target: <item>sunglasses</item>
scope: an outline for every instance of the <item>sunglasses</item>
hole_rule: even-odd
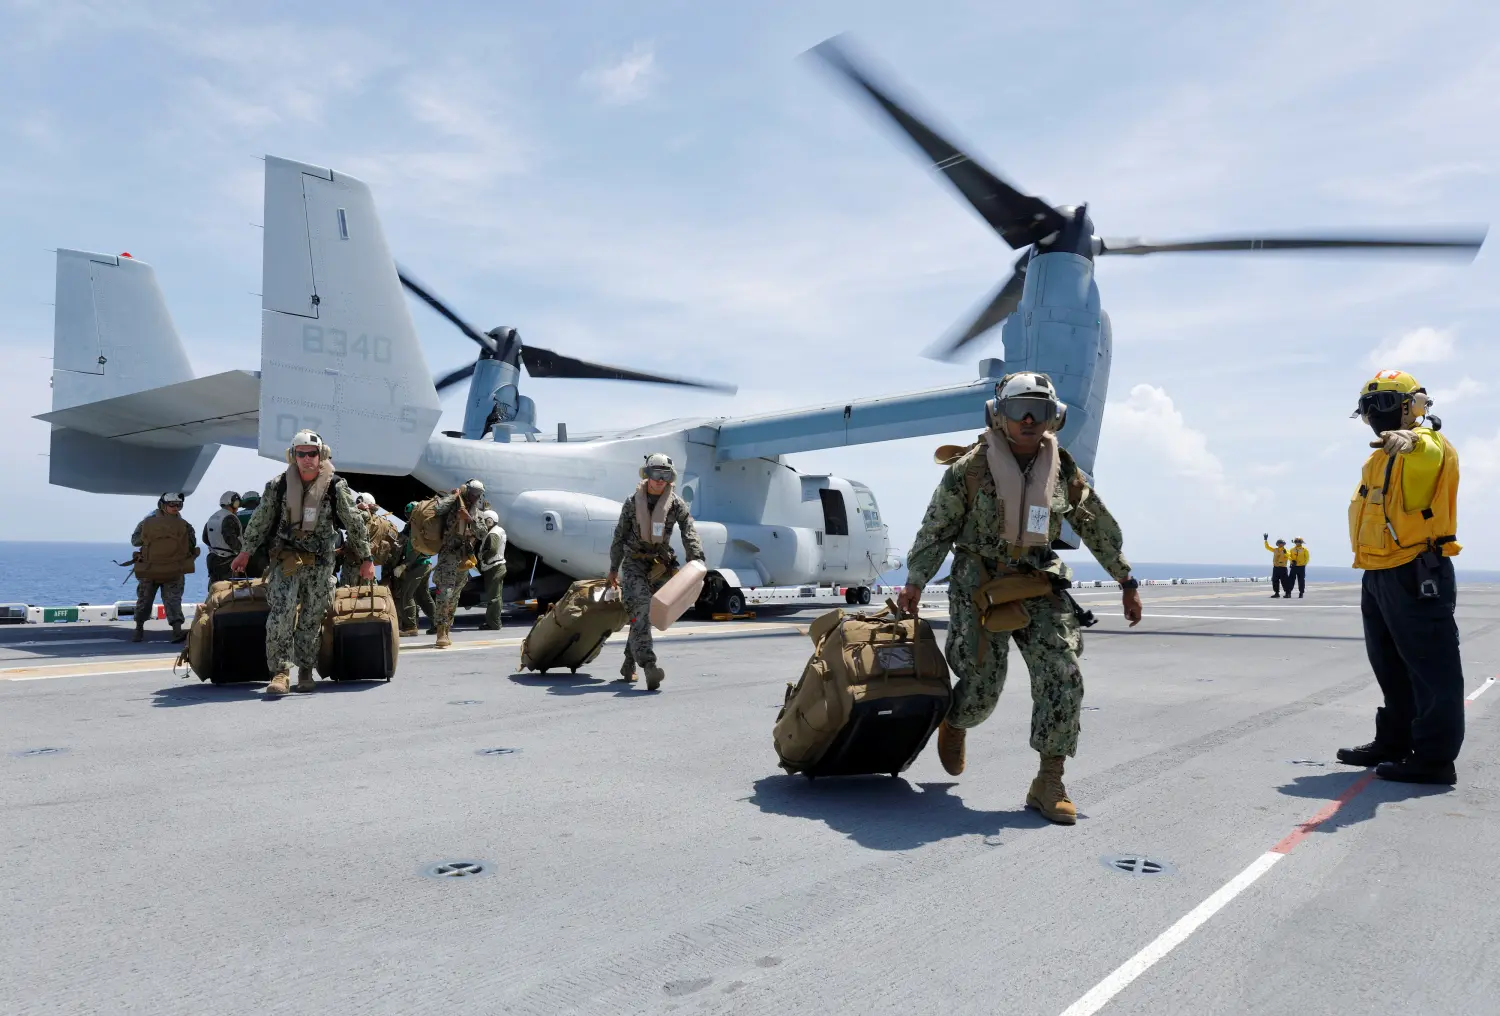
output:
[[[299,450],[294,453],[296,458],[315,458],[319,457],[321,453],[318,450],[306,451]]]
[[[1003,416],[1012,421],[1021,422],[1029,415],[1037,424],[1050,422],[1057,417],[1058,412],[1056,403],[1049,399],[1033,397],[1014,397],[1001,402],[1000,409]]]

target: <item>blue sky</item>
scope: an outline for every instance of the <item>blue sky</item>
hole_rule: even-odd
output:
[[[688,395],[608,383],[532,381],[544,430],[563,419],[575,432],[691,415],[732,415],[967,380],[981,355],[999,355],[999,337],[955,366],[919,356],[1007,272],[1012,252],[801,52],[846,29],[990,168],[1054,203],[1086,202],[1102,235],[1172,238],[1236,231],[1491,222],[1500,219],[1500,6],[1474,2],[933,4],[861,3],[471,5],[44,3],[0,4],[1,207],[3,211],[0,409],[11,438],[0,451],[10,495],[0,503],[0,539],[124,539],[150,502],[52,489],[46,482],[48,387],[55,246],[131,253],[154,266],[198,373],[258,365],[261,163],[266,152],[333,167],[369,181],[397,256],[483,328],[508,322],[539,344],[584,357],[734,380],[738,396]],[[1348,563],[1345,510],[1369,436],[1349,415],[1359,383],[1378,366],[1406,366],[1428,386],[1463,459],[1463,564],[1500,568],[1500,542],[1484,530],[1500,485],[1500,422],[1490,410],[1497,387],[1500,272],[1488,247],[1474,263],[1233,256],[1104,259],[1097,276],[1116,334],[1114,368],[1097,472],[1100,492],[1125,524],[1129,557],[1190,562],[1258,562],[1260,533],[1308,538],[1316,564]],[[876,490],[899,547],[908,545],[937,474],[926,439],[790,457],[796,467],[861,478]],[[225,449],[187,510],[201,522],[225,488],[259,487],[275,467],[245,451]],[[423,309],[413,310],[432,366],[441,371],[473,356],[467,341]],[[461,417],[461,394],[451,395],[446,427]]]

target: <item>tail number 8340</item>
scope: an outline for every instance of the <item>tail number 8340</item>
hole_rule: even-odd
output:
[[[303,352],[337,357],[356,356],[369,361],[383,363],[391,361],[391,341],[385,336],[361,334],[351,341],[346,330],[309,325],[303,327]]]

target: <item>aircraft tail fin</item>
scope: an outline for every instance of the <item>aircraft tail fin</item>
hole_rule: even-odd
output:
[[[60,249],[57,254],[52,401],[52,411],[67,410],[192,380],[194,374],[151,266],[129,256]],[[149,494],[171,490],[192,491],[218,449],[216,444],[169,448],[147,447],[54,423],[51,433],[50,483],[102,493]]]
[[[330,445],[340,469],[386,475],[406,475],[417,465],[442,410],[368,186],[355,178],[323,168],[269,156],[266,160],[263,271],[262,349],[258,449],[262,456],[280,460],[297,430],[313,429]]]

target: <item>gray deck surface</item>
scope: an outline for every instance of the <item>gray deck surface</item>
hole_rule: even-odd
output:
[[[409,639],[395,680],[264,701],[256,687],[218,688],[165,671],[171,646],[126,644],[127,628],[88,626],[0,629],[0,1013],[726,1013],[1057,1014],[1364,775],[1332,761],[1335,748],[1368,740],[1378,694],[1365,661],[1355,586],[1315,586],[1304,600],[1281,601],[1244,586],[1147,588],[1147,620],[1133,632],[1111,615],[1086,634],[1084,737],[1066,781],[1083,817],[1075,828],[1053,827],[1021,807],[1037,759],[1027,746],[1030,697],[1018,655],[997,715],[969,736],[969,771],[948,778],[930,748],[904,776],[808,781],[777,769],[769,733],[786,683],[797,678],[811,645],[794,626],[814,613],[684,628],[658,645],[668,681],[658,695],[613,684],[621,647],[613,641],[588,675],[516,676],[523,620],[500,633],[462,632],[456,652],[425,651],[432,638]],[[1265,875],[1103,1008],[1105,1014],[1498,1013],[1499,689],[1474,701],[1456,789],[1371,783]],[[1459,593],[1468,692],[1500,670],[1500,586],[1466,586]],[[1169,874],[1135,877],[1106,868],[1101,856],[1141,853],[1172,865]],[[480,878],[424,878],[425,865],[474,860],[489,866]],[[1118,614],[1117,593],[1089,591],[1080,598]]]

